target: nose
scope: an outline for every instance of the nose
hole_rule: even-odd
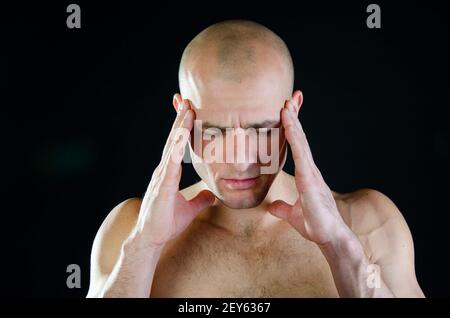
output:
[[[234,161],[230,163],[235,170],[239,172],[243,172],[249,169],[253,165],[257,163],[258,157],[258,141],[256,133],[253,131],[245,130],[241,128],[235,128],[235,132],[233,135],[234,146],[233,149],[234,154],[232,157]]]

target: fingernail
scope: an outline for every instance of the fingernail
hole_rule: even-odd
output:
[[[293,114],[295,111],[295,110],[294,106],[292,102],[289,102],[289,109]]]
[[[180,114],[184,108],[185,107],[184,102],[182,102],[179,104],[178,111]]]

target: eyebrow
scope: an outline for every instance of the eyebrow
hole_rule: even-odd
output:
[[[278,120],[265,120],[265,121],[258,123],[247,124],[247,125],[240,127],[244,129],[253,128],[257,129],[260,128],[275,128],[280,125],[280,121]],[[202,129],[215,128],[216,128],[223,130],[227,130],[225,129],[230,128],[232,129],[234,127],[229,127],[218,125],[205,121],[203,121],[202,124]]]

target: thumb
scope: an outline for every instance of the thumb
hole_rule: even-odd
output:
[[[277,200],[268,205],[267,210],[273,215],[284,220],[287,220],[290,213],[291,213],[293,206],[289,204],[282,200]]]
[[[215,197],[213,193],[208,190],[203,190],[200,192],[193,198],[189,201],[189,206],[190,204],[193,214],[195,215],[199,213],[206,208],[214,204],[215,200]]]

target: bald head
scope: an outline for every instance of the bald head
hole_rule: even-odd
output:
[[[231,20],[215,24],[202,31],[189,43],[183,53],[179,70],[180,94],[174,96],[173,104],[176,110],[182,99],[189,99],[199,125],[194,126],[194,135],[205,137],[200,140],[201,147],[192,148],[192,137],[189,145],[192,158],[203,157],[211,151],[217,154],[232,153],[231,157],[241,155],[247,159],[240,163],[206,162],[194,160],[193,164],[196,171],[212,192],[226,205],[233,208],[250,208],[258,205],[264,200],[277,173],[260,175],[258,185],[244,191],[235,191],[224,184],[223,179],[232,177],[247,178],[260,174],[260,169],[269,162],[251,162],[250,158],[259,158],[254,149],[260,147],[270,149],[270,161],[275,163],[284,162],[286,157],[286,149],[283,135],[268,134],[258,140],[266,140],[268,145],[264,142],[256,147],[249,146],[246,141],[243,145],[230,145],[229,140],[235,140],[234,136],[227,135],[217,138],[218,143],[223,143],[215,149],[211,149],[212,142],[206,135],[207,128],[245,128],[273,128],[280,125],[280,115],[287,99],[293,102],[298,93],[293,93],[293,63],[288,49],[282,39],[266,27],[254,22],[241,20]]]
[[[201,32],[188,44],[183,53],[179,69],[179,76],[180,88],[187,83],[189,77],[196,74],[208,72],[208,76],[228,81],[241,82],[248,78],[253,78],[272,66],[276,67],[282,72],[291,91],[293,86],[294,74],[292,59],[285,43],[279,36],[264,26],[255,22],[244,20],[229,20],[212,25]]]

